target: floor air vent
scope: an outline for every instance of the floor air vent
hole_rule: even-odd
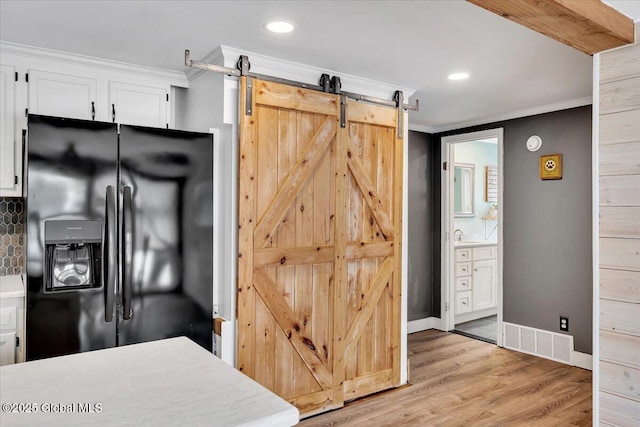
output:
[[[568,364],[572,364],[571,357],[573,349],[573,336],[561,334],[509,323],[503,321],[504,345],[507,348]]]

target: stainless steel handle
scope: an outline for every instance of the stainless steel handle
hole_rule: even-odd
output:
[[[131,306],[132,294],[132,284],[133,246],[133,217],[132,196],[131,187],[124,185],[123,192],[123,219],[122,223],[123,231],[122,264],[123,271],[122,272],[123,279],[122,292],[123,314],[123,319],[127,320],[131,318],[133,314]]]
[[[115,304],[115,297],[117,242],[116,233],[116,209],[114,187],[108,185],[106,189],[105,224],[105,234],[103,250],[103,274],[105,302],[105,322],[109,322],[113,321],[114,308]]]

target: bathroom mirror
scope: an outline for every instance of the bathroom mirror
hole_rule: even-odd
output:
[[[473,164],[461,163],[455,163],[454,170],[454,217],[461,218],[472,218],[475,216],[474,205],[474,187],[475,165]]]

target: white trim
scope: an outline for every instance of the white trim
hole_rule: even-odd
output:
[[[336,71],[303,64],[276,58],[227,46],[221,45],[206,56],[202,61],[235,69],[238,58],[242,55],[248,55],[251,66],[251,72],[317,85],[322,73],[340,76],[343,90],[386,99],[392,99],[395,90],[401,90],[406,100],[415,93],[415,89],[351,75]],[[188,71],[187,73],[190,81],[197,77],[201,73]]]
[[[457,122],[444,125],[433,126],[410,124],[410,130],[419,131],[429,133],[438,133],[451,130],[462,129],[468,127],[487,124],[531,116],[557,111],[588,105],[595,104],[591,96],[581,98],[519,110],[488,116],[473,119],[465,121]]]
[[[440,318],[434,317],[430,317],[407,322],[407,333],[409,334],[423,331],[431,329],[436,329],[441,330],[441,325],[442,323]]]
[[[580,368],[585,369],[592,371],[593,369],[593,356],[582,352],[573,351],[571,355],[571,359],[572,365]]]
[[[599,329],[600,325],[599,294],[599,201],[599,108],[600,52],[593,55],[593,101],[592,116],[592,253],[593,275],[593,286],[592,323],[593,327],[592,336],[592,347],[593,359],[596,363],[593,364],[592,382],[593,398],[592,404],[593,420],[593,425],[597,426],[600,415],[599,392],[600,376],[599,367],[600,339]]]
[[[25,45],[4,41],[0,41],[0,51],[4,54],[11,54],[19,56],[50,61],[57,61],[73,65],[79,65],[93,68],[103,71],[107,70],[109,71],[133,73],[145,78],[145,79],[154,78],[160,79],[170,85],[187,88],[189,84],[184,73],[179,71],[167,70],[146,66],[133,64],[79,54],[75,54],[49,49]]]
[[[504,262],[503,258],[504,192],[504,129],[500,127],[492,129],[443,137],[441,143],[442,160],[447,162],[449,171],[455,160],[453,153],[453,144],[492,138],[497,138],[498,143],[498,175],[499,179],[498,206],[498,220],[497,262],[498,266],[497,313],[497,345],[503,347],[503,270]],[[454,246],[452,242],[453,210],[450,205],[449,189],[453,187],[453,174],[449,174],[441,169],[441,219],[441,263],[441,309],[442,329],[446,331],[454,329],[455,325],[455,318],[454,309],[455,305],[454,294]],[[449,312],[443,311],[448,302]]]
[[[403,133],[403,183],[402,206],[402,239],[401,252],[402,256],[401,261],[401,322],[400,353],[400,385],[406,384],[408,380],[409,368],[408,358],[407,338],[408,300],[407,302],[408,288],[408,191],[408,168],[409,164],[408,153],[408,114],[404,114]]]

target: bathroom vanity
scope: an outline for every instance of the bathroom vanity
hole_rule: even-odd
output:
[[[461,323],[497,314],[497,244],[485,242],[455,242],[455,323]]]

